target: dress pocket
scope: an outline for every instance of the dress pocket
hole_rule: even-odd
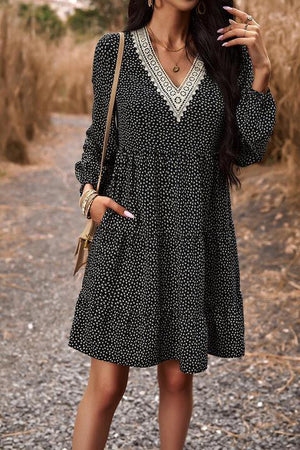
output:
[[[119,214],[111,208],[107,208],[103,216],[101,221],[97,227],[95,233],[94,238],[99,241],[103,239],[107,240],[109,235],[112,233],[121,233],[130,234],[135,230],[137,225],[138,213],[136,205],[135,186],[135,175],[136,173],[133,152],[123,145],[118,150],[115,162],[113,182],[110,185],[105,195],[110,198],[129,211],[136,217],[132,218],[125,217]]]
[[[116,172],[117,170],[116,181],[112,192],[112,197],[120,204],[134,214],[135,206],[135,197],[136,191],[135,187],[136,169],[134,159],[134,151],[126,146],[122,145],[119,150],[117,159]]]
[[[107,207],[105,211],[99,224],[98,223],[98,228],[101,227],[103,227],[107,222],[109,216],[111,212],[111,208]]]
[[[109,218],[111,215],[113,211],[111,208],[107,207],[105,212],[104,213],[100,222],[97,226],[93,237],[93,240],[97,238],[103,229],[107,228],[109,220]]]

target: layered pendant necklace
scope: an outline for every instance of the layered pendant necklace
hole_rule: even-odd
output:
[[[178,49],[171,49],[164,45],[154,34],[150,26],[147,26],[147,29],[149,29],[151,33],[151,35],[155,38],[155,42],[156,42],[167,50],[171,52],[177,52],[181,50],[187,46],[185,45]],[[174,73],[175,72],[178,72],[180,69],[179,65],[176,62],[172,69]]]

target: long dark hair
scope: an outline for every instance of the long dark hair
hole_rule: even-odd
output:
[[[228,24],[228,19],[234,17],[222,8],[223,5],[234,6],[233,0],[204,0],[205,10],[205,14],[197,14],[196,7],[192,9],[191,14],[188,35],[192,37],[194,44],[204,63],[207,73],[217,82],[223,95],[225,106],[225,133],[221,140],[219,150],[219,164],[221,169],[224,173],[227,181],[230,186],[242,187],[240,181],[234,172],[236,162],[239,150],[239,145],[237,124],[235,114],[236,107],[240,96],[240,90],[238,86],[238,74],[240,69],[241,59],[241,48],[237,45],[224,49],[217,40],[217,29],[224,27]],[[129,0],[127,24],[123,31],[131,31],[145,26],[150,20],[153,13],[153,9],[148,7],[146,0]],[[187,44],[187,49],[193,54],[188,41]]]

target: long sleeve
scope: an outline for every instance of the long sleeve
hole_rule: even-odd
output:
[[[241,96],[236,111],[236,115],[239,133],[240,143],[240,153],[237,160],[237,165],[243,167],[261,161],[266,151],[268,142],[273,132],[276,118],[276,103],[269,88],[264,94],[252,89],[252,85],[254,77],[252,62],[246,46],[242,46],[242,63],[239,77],[239,81],[241,88]]]
[[[90,182],[96,190],[100,172],[100,166],[107,115],[117,56],[119,37],[119,33],[106,33],[97,42],[94,54],[92,75],[93,93],[94,99],[93,99],[92,122],[87,130],[82,152],[81,159],[75,163],[75,176],[81,184],[79,191],[81,196],[85,184]],[[102,176],[99,188],[99,195],[105,195],[105,190],[111,178],[115,156],[118,145],[118,131],[116,126],[114,113],[116,106],[115,102],[110,128],[105,158],[103,165]]]

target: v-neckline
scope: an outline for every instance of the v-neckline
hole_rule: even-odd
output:
[[[183,88],[186,81],[194,67],[195,64],[198,57],[198,55],[194,58],[193,62],[189,70],[183,80],[179,86],[175,85],[175,84],[167,73],[159,59],[153,47],[151,39],[148,31],[147,26],[144,26],[145,34],[146,34],[149,45],[150,48],[153,55],[156,60],[158,65],[165,75],[169,82],[173,87],[175,89],[179,91]]]
[[[194,95],[199,88],[200,82],[204,77],[206,73],[204,64],[201,58],[197,54],[189,70],[180,86],[176,86],[165,71],[156,54],[152,45],[146,26],[128,32],[132,39],[134,47],[145,71],[147,73],[158,92],[163,98],[179,123],[184,113],[188,107]]]

